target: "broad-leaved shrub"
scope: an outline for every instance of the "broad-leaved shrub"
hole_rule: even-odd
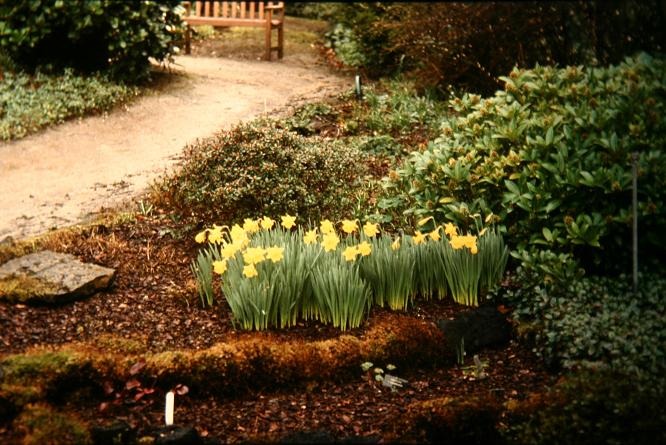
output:
[[[521,250],[531,247],[550,249],[556,253],[569,253],[582,260],[584,267],[605,270],[621,266],[627,272],[631,256],[632,152],[638,152],[638,206],[641,261],[653,260],[666,246],[663,229],[666,225],[666,154],[666,120],[662,119],[666,106],[666,68],[664,60],[642,54],[619,65],[605,68],[586,68],[574,66],[559,69],[539,66],[530,70],[515,69],[504,79],[505,87],[487,99],[468,93],[450,101],[452,115],[444,118],[440,136],[423,151],[414,152],[402,168],[388,178],[386,184],[390,196],[381,203],[386,208],[401,208],[418,217],[432,215],[439,220],[471,225],[478,213],[505,226],[507,241],[512,248]]]
[[[143,79],[149,72],[149,58],[164,60],[174,53],[174,40],[179,37],[181,19],[175,8],[180,4],[179,0],[127,2],[121,1],[77,0],[26,0],[0,3],[0,51],[4,52],[19,65],[29,70],[39,67],[59,70],[68,67],[86,71],[106,71],[115,78],[133,82]]]

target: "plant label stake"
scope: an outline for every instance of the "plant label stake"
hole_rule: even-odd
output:
[[[165,412],[165,423],[167,427],[173,425],[173,421],[174,403],[175,395],[173,391],[169,391],[166,395]]]
[[[632,233],[633,241],[632,239],[633,255],[633,291],[636,295],[638,288],[638,229],[637,225],[638,221],[637,185],[638,167],[638,160],[639,154],[635,150],[632,154],[632,204],[633,222]]]
[[[363,96],[361,84],[361,80],[360,75],[356,75],[355,78],[355,88],[356,96],[358,100],[362,100]]]

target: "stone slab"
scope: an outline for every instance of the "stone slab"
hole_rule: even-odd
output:
[[[13,259],[0,266],[0,299],[7,301],[21,303],[38,303],[59,304],[86,297],[109,287],[115,275],[115,270],[97,265],[82,262],[72,255],[48,251],[41,251]]]

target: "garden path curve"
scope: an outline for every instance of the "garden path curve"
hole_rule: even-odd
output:
[[[186,73],[156,92],[144,95],[126,106],[106,114],[74,120],[16,141],[0,143],[0,242],[9,236],[18,239],[34,236],[50,230],[83,222],[102,209],[114,207],[137,198],[153,180],[176,162],[186,144],[229,128],[241,121],[248,121],[264,113],[277,112],[297,103],[318,99],[351,88],[351,80],[330,72],[325,66],[296,58],[270,62],[201,57],[180,56],[171,70]]]

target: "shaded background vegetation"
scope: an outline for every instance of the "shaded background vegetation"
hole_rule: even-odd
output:
[[[508,73],[513,66],[530,67],[537,63],[566,65],[577,64],[600,65],[614,64],[638,51],[663,52],[666,35],[666,3],[662,0],[620,0],[596,1],[542,2],[422,3],[346,3],[317,5],[302,3],[290,6],[292,13],[325,18],[331,22],[329,42],[343,62],[360,69],[371,78],[403,72],[417,78],[422,86],[433,86],[444,92],[453,88],[491,94],[499,85],[496,77]]]

